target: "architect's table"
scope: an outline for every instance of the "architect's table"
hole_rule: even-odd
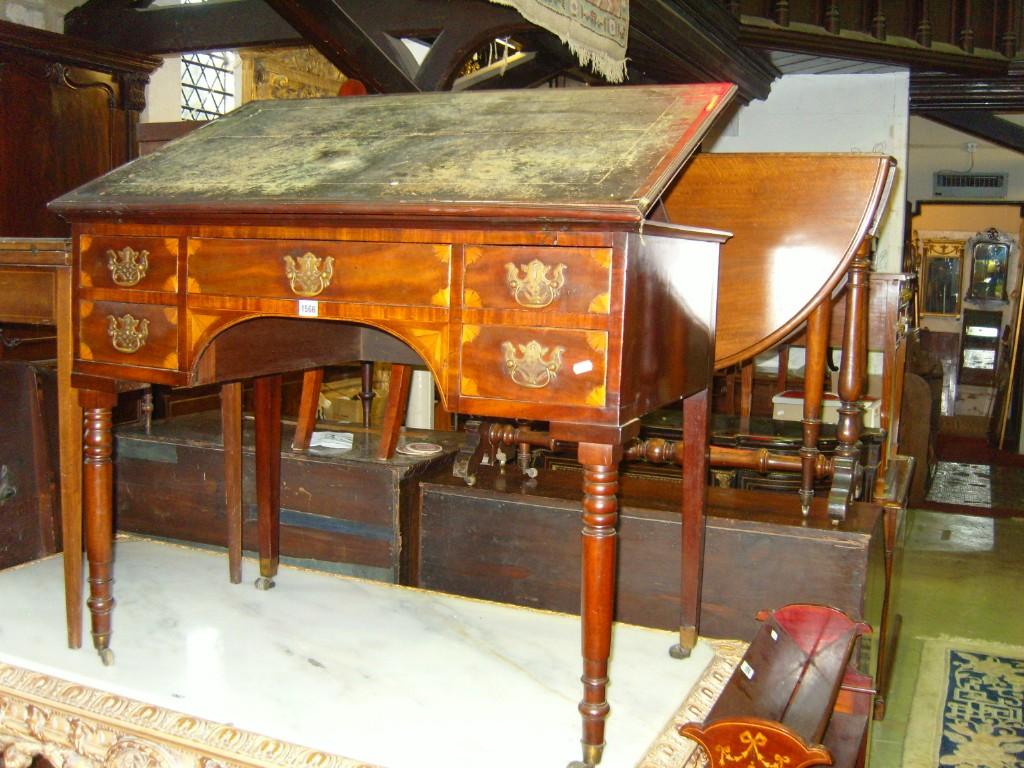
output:
[[[638,435],[641,416],[668,403],[683,401],[687,460],[683,499],[683,597],[679,651],[684,656],[696,641],[703,537],[708,398],[713,353],[719,245],[727,234],[649,221],[646,216],[733,90],[729,85],[708,85],[453,94],[255,103],[58,200],[53,206],[73,223],[75,289],[74,382],[85,410],[84,494],[93,640],[108,663],[112,608],[111,495],[111,409],[125,381],[187,386],[254,378],[257,425],[257,491],[265,500],[279,484],[279,411],[275,404],[280,373],[358,359],[367,334],[388,334],[418,354],[433,374],[447,410],[492,417],[549,421],[552,438],[577,442],[583,466],[583,752],[587,765],[599,763],[602,751],[615,572],[618,466],[624,442]],[[272,576],[277,566],[277,520],[261,514],[260,574]]]
[[[71,648],[81,645],[82,564],[81,560],[82,528],[80,487],[81,479],[81,411],[71,388],[72,342],[71,327],[72,303],[70,243],[64,239],[44,238],[0,238],[0,322],[46,325],[56,327],[57,343],[59,449],[62,533],[64,552],[68,641]]]

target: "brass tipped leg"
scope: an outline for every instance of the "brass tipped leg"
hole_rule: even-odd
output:
[[[260,576],[255,581],[255,585],[256,589],[263,591],[269,590],[275,587],[275,583],[273,579],[264,576]]]
[[[802,489],[798,491],[801,503],[801,511],[804,518],[808,517],[809,515],[811,505],[814,495],[814,490],[807,491]]]
[[[602,758],[603,754],[604,744],[594,745],[584,743],[582,746],[583,750],[583,761],[573,761],[568,764],[567,768],[595,768]]]
[[[698,637],[696,627],[685,626],[680,628],[680,642],[670,647],[669,653],[672,658],[679,659],[684,659],[689,658],[697,642]]]
[[[109,647],[106,647],[98,649],[98,653],[103,664],[103,665],[108,667],[113,665],[114,661],[114,655],[112,651]]]
[[[692,648],[686,648],[680,644],[673,644],[669,650],[669,655],[675,659],[688,659],[692,652]]]

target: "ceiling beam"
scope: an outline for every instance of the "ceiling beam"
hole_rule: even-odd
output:
[[[976,137],[980,139],[1020,153],[1024,153],[1024,128],[985,111],[953,110],[949,111],[921,112],[917,115]]]
[[[300,34],[262,0],[233,0],[217,3],[151,7],[129,0],[90,0],[64,16],[64,30],[66,35],[105,45],[149,55],[231,49],[259,46],[297,45],[305,43]]]
[[[627,54],[635,71],[647,80],[658,82],[726,81],[736,83],[741,101],[767,98],[773,80],[781,74],[761,51],[743,49],[737,40],[739,24],[722,3],[711,3],[704,0],[632,0],[630,7],[630,41]]]
[[[988,51],[969,54],[948,48],[926,47],[900,37],[901,43],[865,39],[865,35],[842,32],[833,35],[822,28],[805,27],[800,30],[772,25],[744,23],[740,26],[739,43],[757,49],[786,51],[874,62],[909,68],[914,71],[935,71],[982,77],[1006,75],[1010,60],[996,52]]]
[[[265,0],[269,5],[305,37],[307,41],[337,67],[348,76],[360,80],[370,91],[387,93],[396,92],[414,92],[420,90],[414,81],[416,64],[410,53],[400,42],[385,33],[379,23],[381,9],[391,3],[369,3],[362,0]]]
[[[909,91],[911,112],[940,111],[944,112],[952,110],[1020,112],[1024,110],[1024,72],[1016,72],[1007,77],[974,79],[934,73],[913,74],[910,79]]]

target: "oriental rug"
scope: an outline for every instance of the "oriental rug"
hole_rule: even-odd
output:
[[[614,84],[624,80],[626,71],[626,53],[629,23],[629,0],[490,0],[495,3],[515,8],[526,20],[551,32],[567,45],[583,66],[591,66],[595,72]]]
[[[903,765],[909,768],[938,766],[942,768],[1021,768],[1024,764],[1024,647],[958,638],[941,637],[925,639],[904,750]]]

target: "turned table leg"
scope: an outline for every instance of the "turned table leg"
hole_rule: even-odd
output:
[[[815,469],[819,450],[818,445],[821,429],[821,417],[831,316],[831,301],[827,298],[815,307],[808,319],[802,427],[802,444],[800,450],[802,473],[800,494],[802,516],[808,516],[814,495]]]
[[[844,519],[855,495],[862,471],[860,456],[860,440],[863,424],[863,416],[860,402],[867,365],[867,334],[869,245],[866,240],[851,263],[847,288],[846,312],[839,380],[840,405],[838,410],[837,445],[833,462],[833,480],[828,502],[828,514],[835,521]]]
[[[253,394],[255,419],[255,465],[257,493],[259,562],[260,576],[256,582],[257,589],[269,589],[273,587],[279,564],[280,516],[281,409],[281,375],[272,375],[255,378]]]
[[[88,566],[89,597],[87,603],[90,612],[93,643],[105,666],[113,663],[113,654],[109,647],[111,632],[111,616],[114,605],[112,592],[113,552],[112,479],[112,409],[117,403],[117,394],[88,390],[79,390],[80,401],[84,411],[83,461],[82,480]]]
[[[679,642],[669,650],[673,658],[688,658],[698,639],[703,563],[705,528],[704,511],[707,491],[708,439],[710,392],[705,389],[683,399],[683,441],[684,445],[681,511],[681,542],[682,552],[681,575],[681,614]]]
[[[578,459],[583,466],[581,615],[582,619],[583,683],[583,698],[579,705],[583,723],[582,742],[584,765],[593,766],[600,762],[604,746],[605,721],[609,712],[606,695],[614,602],[618,507],[618,465],[622,455],[620,447],[604,444],[580,443]]]

